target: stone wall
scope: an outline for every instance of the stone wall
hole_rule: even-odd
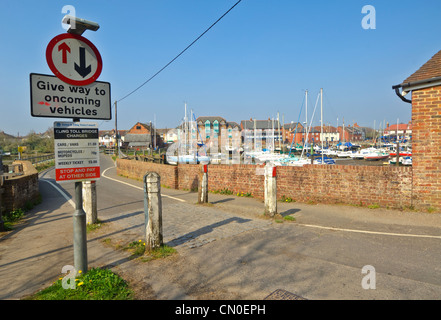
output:
[[[23,169],[23,175],[12,177],[8,177],[4,182],[3,188],[4,192],[2,196],[3,208],[3,213],[10,212],[25,207],[28,202],[32,203],[36,201],[39,197],[38,174],[37,170],[34,167],[29,161],[22,161],[18,160],[12,163],[22,165]]]

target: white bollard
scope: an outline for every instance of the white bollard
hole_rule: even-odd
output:
[[[86,214],[86,224],[93,224],[97,223],[98,219],[97,214],[97,204],[96,181],[84,181],[82,184],[83,207]]]

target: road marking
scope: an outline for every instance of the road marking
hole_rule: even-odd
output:
[[[44,179],[40,179],[40,180],[48,183],[58,191],[72,206],[75,210],[75,204],[73,200],[57,186],[55,184],[48,180]]]
[[[110,169],[112,169],[115,167],[111,167],[106,169],[102,172],[101,176],[106,178],[107,179],[115,181],[132,187],[143,191],[145,190],[141,187],[136,186],[129,183],[112,178],[109,177],[105,175],[106,171]],[[165,197],[178,201],[182,202],[186,202],[185,200],[181,199],[171,196],[163,194],[160,195],[164,197]]]
[[[353,229],[349,229],[330,227],[321,226],[315,225],[303,224],[299,224],[297,225],[302,226],[314,228],[323,229],[335,231],[341,231],[358,233],[373,234],[383,235],[394,236],[410,237],[425,238],[441,239],[441,236],[425,235],[409,234],[393,233],[381,232],[362,230]]]

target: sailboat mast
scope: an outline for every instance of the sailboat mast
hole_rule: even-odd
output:
[[[184,146],[185,154],[187,151],[187,133],[188,135],[187,126],[187,105],[185,102],[184,107],[184,113],[185,111],[184,118],[183,132],[184,134]]]
[[[324,164],[324,160],[323,145],[323,88],[321,88],[321,133],[320,137],[321,141],[321,150],[322,160],[322,164]]]
[[[306,147],[307,141],[308,143],[306,134],[308,123],[308,90],[306,90],[305,95],[305,108],[306,122],[305,122],[306,124],[304,142]]]
[[[277,135],[279,143],[279,147],[280,151],[282,150],[281,147],[280,130],[280,123],[279,112],[277,112],[277,122],[278,128]]]

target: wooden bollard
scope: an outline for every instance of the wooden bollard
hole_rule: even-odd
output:
[[[198,198],[198,203],[208,203],[208,164],[203,164],[199,173]]]
[[[150,251],[153,249],[161,247],[163,244],[162,221],[162,203],[161,194],[160,177],[158,173],[154,172],[149,172],[144,177],[144,200],[145,222],[146,251]]]

